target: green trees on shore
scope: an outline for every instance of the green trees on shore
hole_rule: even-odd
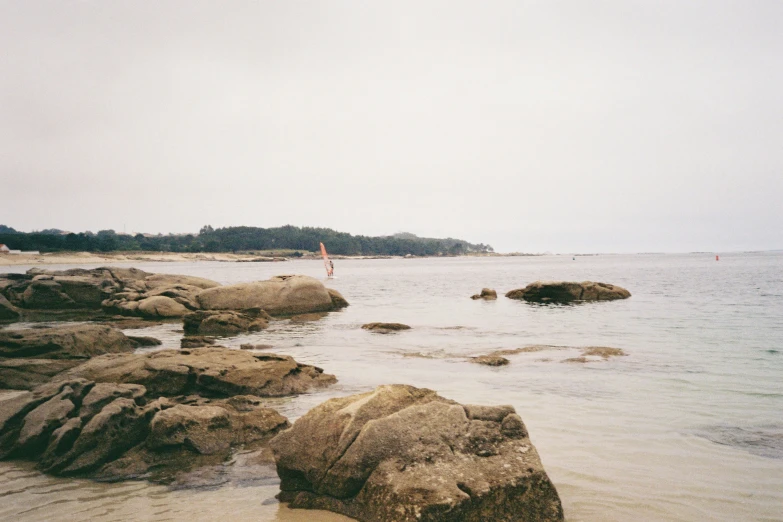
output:
[[[491,245],[473,244],[463,240],[448,238],[444,239],[422,238],[406,233],[389,236],[374,237],[355,235],[324,228],[286,226],[273,228],[241,227],[230,227],[214,229],[208,225],[202,228],[198,234],[172,235],[117,234],[114,230],[102,230],[98,232],[66,233],[55,230],[27,233],[18,232],[8,226],[0,225],[0,243],[19,250],[37,250],[43,252],[74,251],[100,252],[123,251],[200,252],[242,252],[268,250],[319,251],[319,242],[325,242],[330,253],[340,255],[455,255],[492,252]]]

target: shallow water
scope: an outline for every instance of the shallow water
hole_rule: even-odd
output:
[[[783,260],[782,253],[723,254],[717,263],[712,255],[564,256],[387,260],[340,260],[336,265],[337,278],[326,283],[347,297],[352,306],[313,322],[275,321],[267,331],[223,340],[224,345],[263,344],[335,374],[341,382],[326,390],[276,402],[277,409],[293,420],[327,398],[365,391],[383,383],[404,383],[436,389],[441,395],[466,403],[512,404],[524,419],[549,474],[558,489],[568,521],[689,520],[783,520]],[[274,483],[228,480],[220,487],[172,491],[144,483],[107,484],[45,477],[18,463],[0,463],[0,519],[39,520],[43,518],[107,520],[209,520],[224,516],[234,520],[346,520],[333,514],[293,511],[274,502]],[[539,306],[505,299],[501,294],[538,279],[597,280],[628,287],[634,297],[623,301],[567,306]],[[323,278],[323,265],[317,261],[293,261],[286,263],[153,263],[132,265],[149,271],[191,274],[229,283],[265,278],[282,273],[300,273]],[[511,365],[494,369],[470,363],[464,357],[533,345],[548,345],[554,348],[508,356]],[[589,345],[622,348],[628,355],[585,363],[561,363]],[[165,347],[179,347],[179,323],[132,331],[162,338]],[[403,322],[414,328],[387,336],[361,330],[361,324],[372,321]],[[495,288],[502,297],[490,303],[468,299],[483,287]]]

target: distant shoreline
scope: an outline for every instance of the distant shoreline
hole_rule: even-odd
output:
[[[305,252],[298,256],[291,256],[288,251],[280,252],[271,251],[260,254],[208,253],[140,252],[107,252],[103,253],[85,252],[56,252],[40,254],[6,254],[0,255],[0,267],[5,266],[34,265],[40,264],[45,265],[65,264],[69,265],[84,264],[113,264],[135,262],[196,262],[200,261],[223,262],[282,262],[298,259],[320,259],[320,253]],[[435,257],[502,257],[537,256],[545,254],[518,254],[483,253],[454,256],[397,256],[369,255],[365,256],[331,255],[331,259],[397,259]]]

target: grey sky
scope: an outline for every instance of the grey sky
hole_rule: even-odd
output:
[[[24,230],[56,227],[71,230],[196,231],[203,225],[324,226],[357,234],[379,235],[403,231],[489,243],[500,251],[606,252],[783,249],[783,4],[779,1],[400,1],[303,2],[291,1],[72,1],[0,0],[0,222]]]

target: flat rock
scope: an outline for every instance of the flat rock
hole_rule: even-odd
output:
[[[542,303],[556,303],[560,304],[583,301],[601,301],[623,299],[631,296],[629,291],[621,287],[609,284],[587,281],[583,282],[537,281],[523,288],[510,291],[506,294],[506,298]]]
[[[276,397],[302,393],[311,389],[336,383],[334,375],[325,374],[321,368],[298,363],[291,357],[269,353],[255,354],[240,350],[218,347],[177,350],[163,350],[150,353],[113,354],[94,358],[66,372],[62,376],[86,378],[92,381],[143,385],[154,396],[174,396],[195,393],[216,397],[227,397],[244,394],[265,397]]]
[[[330,400],[316,407],[271,441],[281,483],[280,499],[295,508],[326,509],[364,521],[563,521],[563,511],[557,492],[545,472],[521,419],[510,406],[488,407],[464,406],[438,396],[434,391],[399,385],[388,385],[368,393]]]
[[[83,362],[77,359],[42,359],[16,358],[4,359],[0,358],[0,389],[31,390],[49,381],[56,375]]]
[[[132,352],[134,348],[133,342],[119,330],[107,326],[92,324],[80,324],[51,327],[17,330],[0,330],[0,357],[11,358],[26,357],[60,359],[88,358],[97,355],[112,353]]]

